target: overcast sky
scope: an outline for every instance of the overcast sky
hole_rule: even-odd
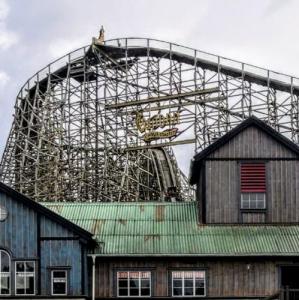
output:
[[[299,1],[292,0],[140,0],[0,0],[0,156],[2,154],[11,124],[15,98],[20,88],[31,75],[55,59],[74,49],[90,43],[92,36],[97,36],[100,25],[104,25],[106,39],[121,37],[147,37],[165,40],[239,60],[289,74],[299,76],[299,41],[298,37],[299,25],[298,13],[299,9]]]

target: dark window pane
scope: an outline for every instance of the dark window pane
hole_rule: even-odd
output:
[[[173,295],[176,296],[182,296],[182,288],[175,288],[174,286],[173,291]]]
[[[139,294],[139,289],[134,288],[130,288],[130,296],[138,296]]]
[[[198,287],[204,287],[204,280],[200,279],[201,280],[196,280],[195,282],[195,286]]]
[[[142,279],[141,282],[141,287],[144,288],[149,288],[150,286],[150,282],[147,278],[146,280]]]
[[[176,287],[182,287],[182,280],[178,280],[176,279],[174,280],[173,281],[173,286]]]
[[[64,271],[53,271],[53,278],[66,278],[66,272]]]
[[[186,286],[184,287],[193,287],[193,279],[185,279],[184,285]]]
[[[204,288],[196,288],[195,292],[197,296],[201,296],[205,294]]]
[[[118,283],[120,288],[127,288],[128,286],[128,280],[126,279],[119,279],[119,282]]]
[[[150,288],[142,288],[141,291],[141,296],[150,296]]]
[[[66,283],[64,282],[57,282],[53,283],[53,294],[62,294],[60,295],[66,294]]]
[[[10,259],[9,255],[5,252],[3,251],[1,251],[1,261],[0,272],[9,272],[10,270]]]
[[[24,266],[24,262],[17,262],[16,265],[16,271],[19,272],[24,272],[25,270]]]
[[[26,278],[26,289],[25,293],[28,294],[34,294],[34,277],[30,277],[32,276]]]
[[[187,296],[193,295],[193,288],[185,288],[184,290],[184,294]]]
[[[139,286],[139,280],[137,279],[132,279],[131,277],[130,282],[130,287],[133,288],[138,288]]]
[[[25,271],[28,272],[34,272],[34,262],[25,262]]]
[[[119,289],[119,296],[128,296],[128,289],[126,288],[122,289]]]

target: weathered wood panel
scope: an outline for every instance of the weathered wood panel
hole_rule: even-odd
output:
[[[265,213],[253,212],[242,212],[241,215],[241,219],[242,223],[265,223],[266,221],[266,215]]]
[[[246,129],[242,132],[230,140],[229,142],[218,149],[209,156],[209,158],[260,158],[258,157],[267,158],[277,158],[281,157],[288,158],[295,158],[296,156],[293,152],[288,149],[283,145],[279,143],[270,136],[253,126]]]
[[[46,240],[41,242],[41,274],[42,290],[42,294],[49,294],[51,290],[50,281],[50,277],[51,269],[58,267],[64,267],[68,268],[69,282],[69,295],[80,295],[82,286],[81,285],[81,274],[82,270],[81,257],[81,246],[79,241],[69,240]]]
[[[152,296],[157,297],[167,297],[171,296],[171,270],[195,270],[202,269],[206,270],[207,297],[255,297],[271,295],[279,289],[279,271],[278,262],[271,260],[251,260],[247,261],[235,260],[204,261],[196,258],[190,259],[144,259],[142,260],[137,258],[133,261],[129,259],[114,259],[107,261],[98,258],[96,264],[96,297],[116,297],[116,272],[120,270],[150,270],[152,273]]]
[[[50,220],[44,216],[42,216],[41,219],[41,229],[40,233],[41,237],[53,237],[74,237],[74,235],[73,231],[70,230],[65,228],[61,225],[57,223]]]
[[[215,161],[206,161],[206,166],[205,170],[206,176],[206,190],[204,198],[199,198],[199,202],[205,199],[206,213],[206,223],[229,223],[248,222],[257,223],[261,222],[270,223],[294,223],[299,222],[299,161],[276,160],[272,161],[270,160],[266,162],[266,178],[267,182],[266,203],[266,213],[264,217],[261,214],[257,215],[253,213],[245,215],[242,215],[240,211],[240,187],[239,165],[238,161]]]
[[[267,172],[268,179],[267,180],[267,203],[268,207],[267,212],[267,222],[281,222],[285,223],[294,222],[299,222],[299,161],[272,161],[267,164],[268,165]]]
[[[262,131],[254,127],[249,127],[213,153],[209,156],[205,162],[205,184],[201,179],[198,184],[205,193],[198,193],[199,202],[206,207],[206,213],[205,218],[207,223],[286,223],[299,222],[299,161],[295,159],[296,155],[287,148]],[[266,202],[267,209],[265,215],[252,213],[242,214],[240,210],[240,162],[252,159],[262,159],[266,164],[266,179],[267,183]]]
[[[6,220],[0,223],[0,247],[5,248],[10,251],[14,258],[37,258],[37,216],[34,211],[23,204],[15,201],[10,197],[3,193],[0,193],[0,204],[7,208],[8,216]]]
[[[81,281],[83,271],[85,279],[87,276],[87,269],[82,270],[81,260],[83,256],[81,251],[83,251],[84,247],[72,231],[42,215],[39,215],[36,211],[22,203],[17,201],[3,193],[0,193],[0,205],[3,205],[8,211],[8,216],[6,220],[0,223],[0,249],[6,249],[11,255],[14,260],[36,260],[36,292],[38,292],[39,281],[42,295],[47,295],[51,294],[50,279],[51,268],[58,267],[67,267],[69,270],[70,295],[78,296],[81,295],[83,285]],[[12,295],[14,295],[14,288],[12,288]],[[41,270],[41,275],[38,271]],[[84,253],[86,257],[86,250]]]
[[[238,163],[235,161],[206,161],[206,193],[205,191],[206,219],[206,223],[237,223],[239,218],[239,180]]]

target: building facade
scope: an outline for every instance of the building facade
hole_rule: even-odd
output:
[[[240,124],[194,157],[191,167],[190,182],[197,186],[197,200],[192,202],[72,203],[66,202],[37,204],[1,184],[0,261],[1,293],[7,297],[48,297],[58,289],[60,298],[78,297],[96,299],[123,298],[179,298],[244,299],[281,298],[287,295],[291,299],[297,299],[299,264],[299,147],[253,116]],[[21,290],[30,290],[31,294],[17,294]]]
[[[88,293],[87,279],[87,249],[93,245],[92,234],[79,227],[48,209],[16,192],[0,183],[0,298],[27,298],[38,297],[42,299],[48,299],[54,297],[81,298]]]

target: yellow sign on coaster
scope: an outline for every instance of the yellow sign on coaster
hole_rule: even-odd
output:
[[[161,132],[156,131],[152,131],[144,134],[143,138],[145,142],[149,142],[157,139],[168,138],[170,138],[176,135],[178,131],[178,129],[176,128],[171,128],[173,129],[168,129]]]

